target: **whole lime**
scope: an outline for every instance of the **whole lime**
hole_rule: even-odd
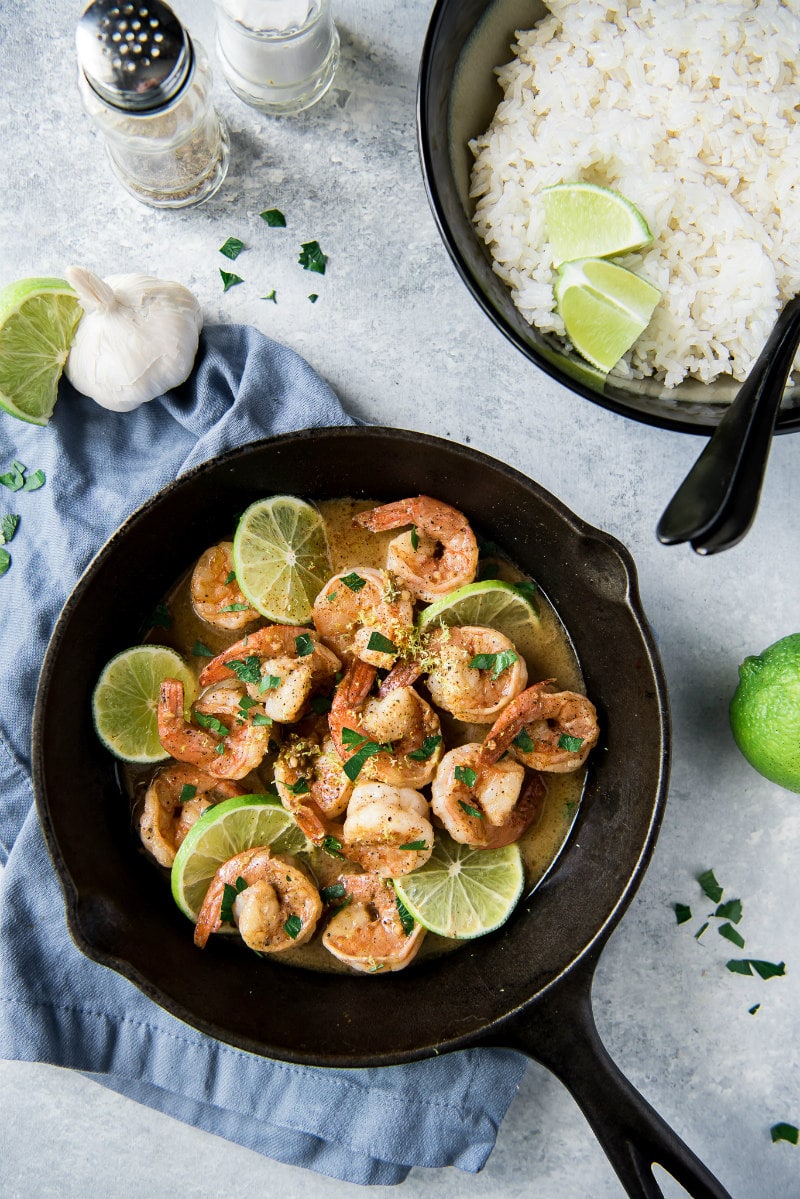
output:
[[[800,792],[800,632],[783,638],[767,648],[760,655],[747,657],[739,668],[740,681],[730,705],[730,723],[736,743],[745,757],[756,770],[770,780],[791,791]]]

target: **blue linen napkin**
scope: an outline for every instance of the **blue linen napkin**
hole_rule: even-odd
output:
[[[68,936],[61,893],[34,810],[30,771],[30,741],[33,697],[45,648],[61,606],[91,558],[125,517],[161,486],[191,466],[253,439],[306,427],[354,424],[330,389],[297,354],[244,325],[206,328],[193,374],[183,386],[130,414],[112,414],[75,392],[65,380],[51,425],[43,429],[18,423],[0,413],[0,474],[16,459],[47,476],[45,485],[36,491],[0,491],[0,512],[21,515],[9,572],[0,580],[5,668],[0,707],[0,859],[6,864],[0,882],[0,1057],[74,1068],[128,1097],[273,1158],[363,1185],[400,1183],[411,1167],[456,1165],[473,1173],[483,1167],[526,1065],[522,1055],[501,1049],[465,1051],[406,1066],[360,1070],[323,1070],[270,1061],[210,1039],[160,1009],[122,977],[82,956]]]

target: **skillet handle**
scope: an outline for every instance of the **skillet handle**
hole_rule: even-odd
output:
[[[579,1105],[631,1199],[665,1199],[652,1171],[652,1164],[660,1164],[695,1199],[731,1199],[730,1194],[639,1093],[616,1066],[599,1038],[591,1008],[591,986],[596,959],[578,965],[552,989],[519,1015],[507,1022],[497,1041],[521,1050],[545,1066],[565,1085]]]

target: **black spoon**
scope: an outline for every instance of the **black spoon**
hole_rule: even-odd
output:
[[[705,556],[734,546],[745,536],[755,516],[772,441],[774,426],[784,389],[800,339],[800,297],[795,297],[785,305],[757,362],[707,444],[666,508],[657,526],[657,535],[662,544],[670,545],[689,541],[697,553]]]

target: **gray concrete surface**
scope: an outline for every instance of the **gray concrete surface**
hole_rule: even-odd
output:
[[[664,827],[643,886],[603,956],[594,990],[598,1025],[609,1050],[633,1082],[739,1199],[796,1199],[800,1194],[800,1148],[769,1140],[776,1120],[800,1124],[798,1069],[800,799],[759,778],[740,757],[728,730],[727,711],[741,658],[800,628],[799,439],[787,436],[776,441],[757,523],[742,546],[705,561],[683,548],[663,549],[653,533],[662,508],[701,447],[698,438],[655,430],[613,415],[573,395],[530,366],[488,323],[457,277],[435,230],[419,171],[413,123],[417,64],[430,7],[427,0],[340,0],[334,6],[342,37],[342,62],[333,90],[322,104],[301,118],[268,119],[240,104],[217,75],[216,98],[233,134],[229,180],[209,205],[177,213],[154,212],[125,195],[112,178],[100,143],[81,110],[75,84],[73,34],[79,0],[4,0],[0,25],[0,147],[0,282],[83,264],[103,274],[142,269],[182,281],[200,298],[208,321],[247,321],[297,350],[333,385],[351,411],[374,421],[445,435],[509,462],[552,491],[580,516],[621,538],[637,558],[643,599],[664,658],[674,717],[674,777]],[[360,1189],[272,1162],[126,1101],[81,1077],[43,1066],[3,1062],[0,1066],[0,1192],[9,1199],[278,1195],[286,1199],[351,1199]],[[623,1191],[573,1101],[549,1074],[532,1064],[482,1175],[415,1170],[400,1190],[405,1197],[616,1199]],[[787,964],[786,977],[765,982],[734,976],[724,967],[731,947],[712,930],[696,942],[693,924],[677,928],[672,906],[678,900],[706,910],[695,876],[713,866],[728,895],[743,897],[748,953]],[[319,240],[331,261],[320,280],[295,270],[295,231]],[[251,246],[235,266],[248,282],[223,295],[217,249],[231,235]],[[212,51],[211,0],[175,0],[175,9]],[[275,205],[290,217],[293,237],[266,236],[256,214]],[[278,304],[259,299],[275,287]]]

